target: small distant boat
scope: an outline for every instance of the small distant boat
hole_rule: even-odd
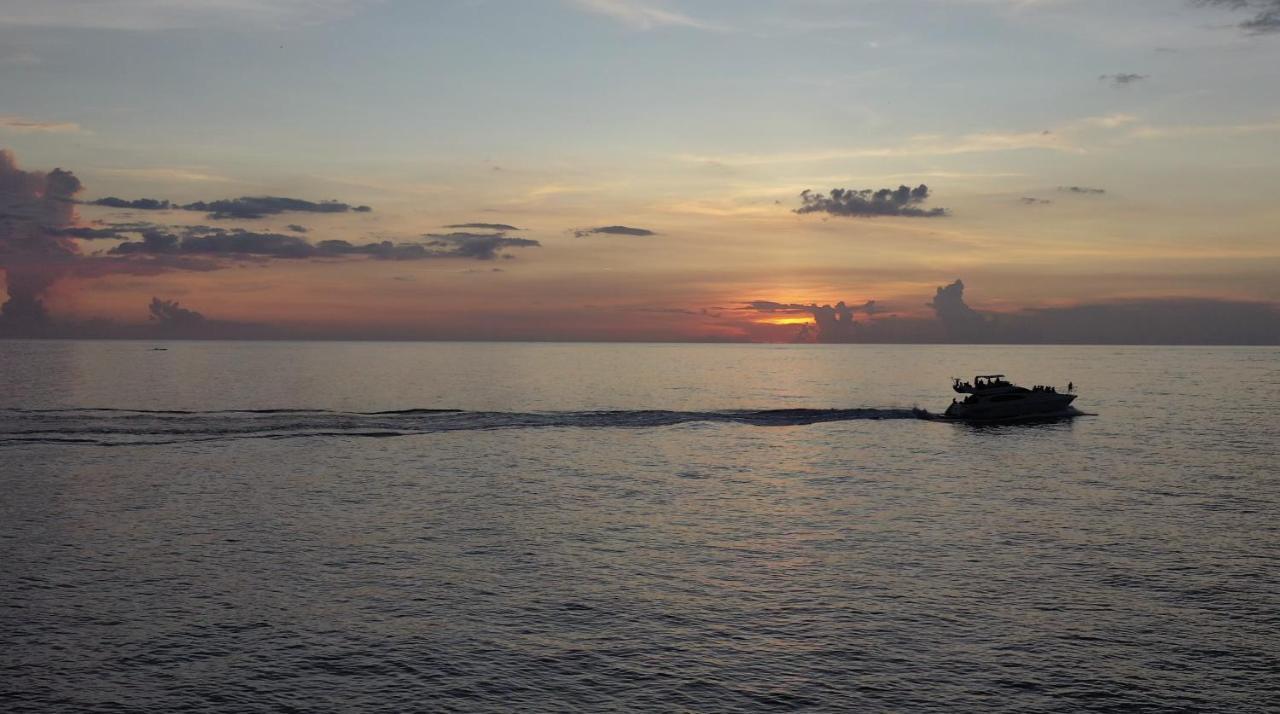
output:
[[[1002,375],[979,375],[971,382],[963,382],[958,378],[953,379],[953,388],[955,392],[968,395],[963,400],[954,400],[944,413],[944,418],[965,421],[1005,421],[1070,416],[1077,413],[1069,406],[1076,398],[1071,384],[1064,393],[1051,386],[1020,387],[1010,382]]]

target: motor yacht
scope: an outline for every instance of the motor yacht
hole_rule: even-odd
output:
[[[1067,416],[1075,413],[1070,406],[1077,396],[1073,392],[1074,384],[1062,393],[1052,386],[1038,386],[1027,388],[1012,384],[1002,375],[981,375],[975,377],[972,382],[964,382],[958,378],[953,379],[953,388],[955,392],[968,395],[962,399],[955,399],[944,413],[944,418],[967,421],[999,421]]]

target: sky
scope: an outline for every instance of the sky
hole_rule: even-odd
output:
[[[822,342],[1280,343],[1280,0],[210,0],[0,0],[0,268],[5,291],[0,336]]]

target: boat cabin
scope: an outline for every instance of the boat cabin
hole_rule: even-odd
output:
[[[963,382],[958,378],[953,379],[953,387],[954,391],[962,393],[974,393],[978,391],[997,388],[1003,388],[1012,387],[1013,385],[1005,379],[1005,375],[980,375],[975,377],[972,383]]]

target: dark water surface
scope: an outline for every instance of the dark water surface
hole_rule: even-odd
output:
[[[819,711],[1276,711],[1280,681],[1280,350],[1260,348],[171,343],[0,342],[0,709],[7,711]],[[950,399],[948,377],[1002,370],[1019,382],[1077,383],[1086,417],[1046,424],[978,428],[914,418],[913,405],[940,411]]]

